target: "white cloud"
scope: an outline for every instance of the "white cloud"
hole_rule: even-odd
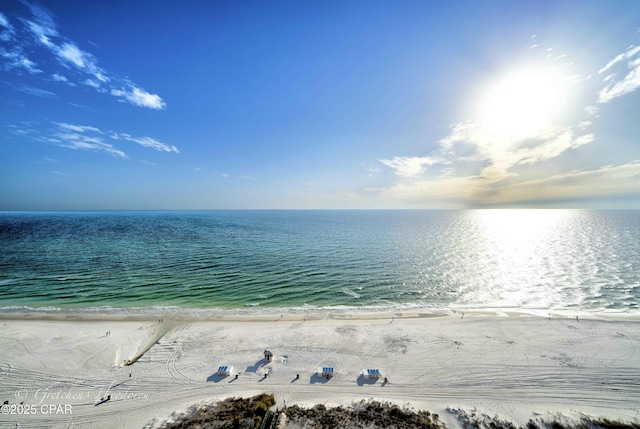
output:
[[[98,128],[91,126],[73,124],[61,122],[54,122],[58,130],[56,137],[61,135],[72,136],[78,136],[82,135],[83,139],[75,139],[82,142],[91,144],[100,142],[104,143],[103,136],[107,136],[109,140],[118,141],[128,141],[150,148],[163,152],[176,153],[180,153],[179,149],[175,146],[165,144],[157,140],[150,137],[134,137],[126,133],[119,133],[112,131],[104,132]]]
[[[57,32],[54,27],[50,27],[45,25],[41,25],[35,22],[27,20],[26,22],[31,32],[36,36],[36,40],[48,48],[57,48],[51,41],[51,37],[57,36]]]
[[[636,160],[628,163],[617,165],[609,165],[589,170],[577,170],[529,181],[518,183],[495,189],[482,196],[482,201],[491,204],[498,204],[506,202],[553,201],[577,199],[589,199],[616,196],[637,195],[640,184],[640,161]]]
[[[29,124],[24,124],[21,126],[10,124],[11,125],[7,125],[7,126],[13,134],[17,134],[23,136],[28,136],[34,134],[35,130],[31,128]]]
[[[564,152],[570,149],[574,149],[586,144],[593,142],[595,138],[593,134],[587,134],[576,137],[573,130],[565,129],[552,138],[547,140],[532,148],[528,148],[517,150],[514,154],[514,159],[517,159],[517,164],[531,164],[555,158],[559,156]]]
[[[596,107],[570,105],[567,112],[586,118],[569,125],[561,123],[562,116],[552,117],[547,121],[539,121],[525,133],[511,130],[506,118],[510,118],[508,110],[497,124],[484,119],[481,111],[476,118],[454,124],[447,135],[439,141],[439,148],[428,157],[398,157],[380,160],[381,164],[389,168],[403,180],[377,191],[385,200],[396,200],[403,205],[434,206],[449,207],[453,205],[461,206],[481,204],[507,204],[511,202],[534,200],[539,194],[533,191],[535,180],[542,180],[560,167],[561,162],[548,162],[597,140],[591,129],[591,121],[597,118],[598,111]],[[425,178],[427,168],[435,165],[440,169],[434,179]],[[526,107],[516,119],[527,126],[529,119]],[[562,80],[562,85],[577,85],[585,80],[572,78]]]
[[[599,71],[600,74],[610,69],[621,62],[628,61],[626,65],[629,70],[622,79],[616,79],[617,74],[610,74],[603,80],[608,84],[598,93],[598,101],[601,103],[606,103],[618,97],[634,91],[640,87],[640,58],[635,58],[640,52],[640,45],[630,47],[623,53],[618,55]]]
[[[5,28],[0,31],[0,41],[7,42],[13,39],[15,34],[15,30],[8,20],[5,15],[0,12],[0,27]]]
[[[54,123],[57,125],[61,128],[67,130],[83,133],[84,132],[94,132],[102,134],[102,132],[97,128],[90,126],[84,126],[65,123]]]
[[[550,126],[542,130],[536,135],[523,139],[519,139],[493,132],[482,124],[474,121],[468,121],[454,125],[451,134],[440,141],[442,151],[448,158],[449,162],[482,162],[487,165],[480,171],[479,176],[492,183],[500,181],[513,176],[512,168],[518,165],[531,164],[555,158],[570,149],[574,149],[594,140],[594,135],[576,135],[576,131],[571,127],[557,127]],[[465,155],[458,155],[461,151]]]
[[[15,29],[4,14],[0,13],[0,42],[4,42],[11,45],[8,50],[4,47],[0,47],[0,57],[4,58],[6,62],[3,66],[4,70],[17,69],[23,69],[32,74],[37,74],[43,72],[37,66],[37,64],[29,59],[24,52],[23,48],[15,43],[15,37],[16,33]]]
[[[40,73],[43,71],[36,67],[36,64],[25,57],[23,57],[18,60],[18,64],[28,70],[29,72],[34,73]]]
[[[55,73],[51,75],[51,76],[54,81],[61,82],[69,83],[69,80],[64,76]]]
[[[604,103],[608,102],[620,96],[636,90],[640,85],[640,66],[633,69],[621,80],[605,87],[600,93],[598,99],[599,102]]]
[[[639,53],[640,53],[640,45],[636,46],[630,46],[625,52],[618,55],[613,59],[605,66],[598,71],[599,74],[601,74],[613,67],[616,64],[627,59],[631,58]]]
[[[121,136],[126,140],[136,143],[142,146],[151,148],[160,151],[164,152],[168,152],[181,153],[176,146],[167,145],[149,137],[143,137],[135,138],[125,134]]]
[[[161,97],[155,94],[151,94],[140,88],[133,86],[127,90],[119,89],[112,89],[111,94],[115,96],[124,98],[132,104],[143,107],[146,107],[154,109],[165,109],[166,104]]]
[[[125,152],[115,148],[111,144],[107,143],[100,137],[90,137],[80,133],[64,132],[60,132],[54,136],[59,140],[55,144],[59,146],[71,149],[86,150],[98,152],[104,152],[116,157],[123,158],[128,158]]]
[[[55,30],[55,24],[52,15],[44,8],[38,5],[30,3],[25,1],[24,3],[26,4],[37,21],[39,23],[48,31]]]
[[[102,82],[106,82],[110,81],[110,79],[104,75],[98,70],[97,69],[94,73],[95,78]]]
[[[97,82],[91,79],[88,79],[83,82],[86,85],[94,88],[97,89],[101,88],[101,85]]]
[[[25,26],[28,34],[57,58],[60,64],[68,69],[73,69],[83,75],[76,83],[81,83],[95,88],[98,92],[110,94],[136,106],[154,109],[165,109],[166,104],[159,95],[147,92],[127,79],[108,73],[98,65],[98,61],[94,55],[80,48],[78,44],[60,34],[52,14],[43,7],[26,3],[31,13],[30,17],[21,19]],[[5,28],[0,34],[0,39],[10,41],[13,49],[0,51],[0,55],[6,58],[11,58],[9,65],[14,68],[21,67],[32,73],[38,73],[42,71],[25,56],[23,47],[28,45],[26,39],[20,40],[14,28],[3,14],[0,18],[0,28]],[[64,81],[75,87],[66,75],[65,80],[53,78],[58,81]],[[51,73],[55,76],[62,76],[58,73]]]
[[[426,168],[440,162],[438,159],[427,157],[395,157],[389,160],[385,159],[379,160],[385,165],[396,171],[395,174],[404,178],[411,178],[420,176],[424,172]]]
[[[11,52],[7,51],[0,47],[0,57],[1,57],[8,61],[4,65],[5,70],[16,69],[24,69],[32,74],[37,74],[43,72],[38,68],[36,63],[30,60],[19,50],[15,50]]]
[[[1,12],[0,13],[0,26],[2,26],[10,30],[12,29],[12,27],[5,15]]]
[[[130,141],[145,147],[151,148],[159,151],[179,153],[178,147],[167,145],[149,137],[143,137],[137,138],[125,133],[118,133],[111,131],[105,132],[96,127],[62,122],[52,122],[53,127],[45,132],[29,127],[10,125],[11,132],[33,141],[46,143],[70,149],[102,152],[118,158],[127,159],[128,155],[122,150],[113,144],[118,141]]]
[[[27,94],[45,98],[55,98],[56,94],[50,91],[45,90],[40,88],[33,87],[26,85],[17,85],[13,87],[22,92]]]
[[[373,190],[387,201],[393,201],[401,205],[412,205],[438,207],[465,207],[469,205],[508,205],[516,203],[562,201],[580,199],[593,199],[605,197],[638,195],[640,179],[640,159],[620,165],[609,165],[589,170],[578,170],[501,186],[494,186],[478,176],[470,176],[431,180],[423,180],[411,183],[401,182],[390,188]]]
[[[75,44],[69,43],[64,43],[62,46],[58,47],[57,52],[58,56],[64,60],[68,61],[72,63],[76,66],[80,68],[84,68],[90,64],[90,60],[84,58],[88,55],[80,50]]]

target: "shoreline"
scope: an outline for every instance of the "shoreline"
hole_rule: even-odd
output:
[[[363,320],[461,317],[474,318],[490,317],[509,318],[572,319],[614,321],[640,321],[640,312],[617,311],[553,310],[518,308],[482,308],[448,307],[434,308],[430,307],[387,310],[376,310],[368,308],[333,308],[315,309],[279,308],[260,310],[231,309],[227,310],[195,308],[174,308],[168,309],[135,307],[137,308],[114,308],[107,311],[101,311],[90,309],[63,309],[38,311],[34,309],[28,310],[20,309],[0,310],[0,320],[45,320],[68,321],[150,321],[165,318],[180,322],[221,321],[255,322],[321,320]]]
[[[208,403],[229,397],[250,397],[260,393],[274,393],[278,406],[346,405],[369,398],[439,413],[449,428],[460,427],[447,409],[475,409],[525,426],[530,417],[557,413],[569,417],[583,414],[614,419],[639,421],[640,386],[640,324],[635,320],[554,317],[516,313],[465,311],[451,314],[415,312],[362,314],[277,315],[241,317],[225,314],[214,320],[181,320],[168,316],[152,319],[74,318],[0,317],[0,402],[8,400],[10,405],[34,406],[35,415],[0,415],[0,422],[57,427],[80,426],[138,428],[155,426],[198,403]],[[365,368],[377,368],[388,381],[363,379]],[[321,367],[333,367],[337,373],[329,381],[315,373]],[[41,405],[58,406],[61,414],[42,413]],[[218,366],[234,366],[229,375],[216,375]],[[275,359],[266,362],[262,352],[272,350]],[[72,413],[64,414],[66,405]]]

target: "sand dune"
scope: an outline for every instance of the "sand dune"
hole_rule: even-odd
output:
[[[199,402],[235,396],[251,396],[263,392],[275,394],[278,405],[323,403],[337,405],[368,398],[404,404],[438,413],[447,424],[456,426],[455,416],[445,412],[447,407],[479,410],[524,425],[531,416],[558,412],[568,415],[584,414],[627,420],[640,419],[640,322],[633,320],[612,320],[538,317],[529,315],[469,312],[450,315],[426,312],[397,314],[335,314],[224,316],[203,320],[164,316],[157,320],[94,319],[16,315],[0,318],[0,401],[10,401],[0,418],[0,423],[25,427],[61,427],[76,426],[137,428],[157,424]],[[377,368],[389,382],[365,380],[360,371],[366,368]],[[335,368],[336,374],[330,381],[315,374],[316,369],[326,366]],[[233,365],[238,377],[214,374],[220,365]],[[272,362],[265,361],[261,352],[267,348],[275,354]]]

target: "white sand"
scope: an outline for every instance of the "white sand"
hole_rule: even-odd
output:
[[[0,402],[8,400],[12,414],[0,414],[0,427],[98,427],[140,428],[152,422],[159,423],[197,403],[234,396],[250,396],[264,392],[275,394],[279,406],[297,404],[308,406],[317,403],[337,405],[370,398],[437,412],[447,424],[455,426],[454,416],[445,411],[446,407],[473,409],[523,425],[532,417],[558,413],[568,416],[586,415],[639,421],[640,417],[640,321],[536,317],[519,314],[467,313],[436,317],[430,313],[347,315],[268,315],[252,318],[223,316],[204,321],[137,320],[89,320],[78,316],[59,321],[30,315],[0,317]],[[378,368],[390,381],[368,384],[360,375],[362,368]],[[319,366],[334,366],[337,375],[328,381],[313,374]],[[213,375],[219,365],[233,365],[239,375],[222,378]],[[263,362],[263,349],[269,349],[276,355],[272,363]],[[123,366],[125,359],[133,359],[147,348],[146,352],[131,366]],[[96,406],[96,402],[110,394],[111,400]]]

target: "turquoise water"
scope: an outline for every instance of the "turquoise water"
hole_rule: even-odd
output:
[[[168,308],[190,311],[204,310],[301,311],[322,309],[481,308],[640,312],[640,211],[528,210],[471,210],[467,211],[232,211],[190,212],[66,212],[0,213],[0,311],[38,310],[123,311],[155,311]]]

